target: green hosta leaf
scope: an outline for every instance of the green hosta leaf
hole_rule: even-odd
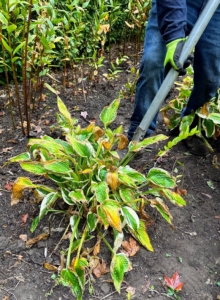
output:
[[[202,122],[202,126],[205,132],[206,137],[208,138],[212,137],[212,136],[215,132],[215,125],[213,121],[208,119],[204,119]]]
[[[22,169],[26,171],[30,172],[37,175],[43,175],[47,173],[47,171],[44,167],[42,163],[34,162],[24,162],[20,163]]]
[[[168,139],[168,137],[164,135],[160,134],[159,135],[151,137],[146,138],[142,141],[137,143],[138,142],[131,142],[129,145],[129,152],[137,152],[141,150],[142,149],[146,148],[148,146],[158,142],[161,141]]]
[[[94,157],[94,149],[93,149],[90,147],[84,142],[78,141],[77,139],[70,135],[65,136],[70,143],[75,152],[81,157],[90,157],[92,154]]]
[[[84,194],[83,190],[79,189],[74,190],[76,191],[72,191],[69,193],[69,197],[75,202],[79,202],[86,203],[87,201],[87,200]]]
[[[136,231],[130,230],[134,237],[148,250],[152,252],[155,250],[153,248],[151,242],[146,230],[146,224],[144,220],[140,220],[140,225],[138,229]]]
[[[97,223],[98,221],[96,215],[93,213],[89,212],[87,216],[87,220],[90,232],[94,231],[96,228]]]
[[[27,161],[31,160],[31,157],[29,152],[26,152],[22,153],[16,156],[9,159],[10,162],[20,162]]]
[[[47,175],[49,178],[57,183],[62,183],[60,184],[67,182],[68,180],[66,178],[62,177],[52,174],[47,174]]]
[[[78,258],[80,259],[75,259],[73,263],[73,268],[76,272],[80,281],[82,288],[83,289],[84,289],[85,281],[85,267],[89,266],[88,265],[88,263],[86,259],[84,258]]]
[[[111,200],[107,200],[107,201],[101,204],[100,206],[104,212],[107,220],[110,226],[114,228],[120,232],[122,231],[122,228],[120,216],[119,212],[120,206],[116,201]]]
[[[103,109],[100,115],[100,119],[104,125],[106,127],[112,123],[115,119],[117,115],[117,111],[120,103],[120,100],[118,99],[116,99],[108,106]]]
[[[66,188],[62,187],[61,186],[61,191],[62,197],[65,203],[67,203],[69,205],[73,205],[74,203],[70,197],[69,196],[69,192]]]
[[[59,161],[53,160],[55,161],[49,161],[44,163],[44,165],[43,165],[45,169],[52,172],[64,174],[72,171],[72,170],[69,166],[69,165],[68,161]]]
[[[140,223],[139,218],[136,212],[131,208],[127,206],[125,206],[121,208],[122,215],[125,217],[127,225],[133,230],[136,231],[139,227]]]
[[[211,120],[216,124],[220,124],[220,113],[212,113],[208,115],[207,119]]]
[[[5,18],[4,13],[3,15],[1,11],[0,14],[0,22],[4,24],[4,25],[8,25],[8,21],[6,17]]]
[[[54,192],[47,194],[45,198],[43,200],[40,207],[39,219],[43,219],[42,218],[48,211],[57,199],[58,197],[58,193]]]
[[[67,284],[68,284],[77,300],[82,300],[83,288],[80,281],[78,276],[76,272],[68,270],[69,269],[63,269],[61,272],[61,277],[63,281]]]
[[[79,234],[78,233],[78,227],[80,219],[80,217],[75,215],[74,215],[70,217],[70,222],[71,228],[75,238],[78,239]]]
[[[92,182],[91,187],[93,192],[95,192],[96,198],[99,203],[103,203],[105,201],[109,198],[109,190],[108,186],[106,182],[99,182],[101,183]]]
[[[53,139],[49,140],[46,139],[46,136],[44,136],[44,139],[30,139],[28,143],[28,146],[36,146],[31,148],[32,149],[43,148],[47,150],[50,154],[51,155],[63,154],[65,151],[63,147],[60,143],[58,143],[54,140]]]
[[[119,254],[115,254],[112,259],[110,268],[111,276],[113,280],[114,284],[116,290],[120,293],[120,290],[121,284],[124,278],[124,273],[127,272],[130,266],[130,262],[126,256],[125,254],[121,253]]]
[[[119,167],[118,172],[118,173],[123,175],[125,174],[129,176],[134,181],[138,184],[143,184],[141,183],[146,182],[146,177],[144,175],[133,169],[131,167],[127,165],[128,166],[123,167]]]
[[[168,189],[163,189],[161,193],[163,195],[174,204],[179,206],[181,207],[186,205],[186,203],[184,199],[178,194],[173,191],[172,191]]]
[[[73,122],[71,116],[64,103],[60,98],[61,97],[57,97],[57,102],[58,108],[60,112],[64,117],[67,121],[70,127],[74,126],[73,125]],[[72,129],[71,127],[70,129]]]
[[[135,180],[134,180],[129,176],[126,174],[122,174],[118,173],[118,180],[120,184],[123,184],[132,188],[137,188],[137,186],[135,182]]]
[[[54,140],[59,144],[63,146],[64,150],[64,153],[68,154],[66,155],[70,155],[74,154],[74,153],[73,149],[71,145],[65,141],[58,139]]]
[[[136,202],[134,202],[136,198],[136,197],[133,190],[128,188],[124,189],[120,189],[119,192],[120,196],[123,201],[124,202],[135,210],[139,210],[138,209]]]
[[[187,127],[191,125],[195,117],[195,114],[191,114],[189,115],[188,115],[184,117],[183,118],[180,124],[180,131],[185,131]]]
[[[38,215],[33,221],[31,225],[30,231],[33,233],[35,230],[37,226],[40,221],[40,219]]]
[[[147,180],[153,184],[158,186],[161,187],[170,188],[174,188],[176,185],[175,178],[174,178],[166,171],[159,168],[153,168],[148,172],[147,179]]]

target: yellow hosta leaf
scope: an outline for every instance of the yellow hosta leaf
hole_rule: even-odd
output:
[[[94,170],[90,169],[86,169],[82,171],[77,172],[80,174],[88,174],[92,172]]]
[[[150,239],[146,230],[146,224],[144,220],[140,220],[140,225],[138,229],[134,231],[131,231],[132,233],[145,248],[150,251],[153,252],[154,250],[151,243]]]
[[[122,135],[124,134],[120,135],[120,139],[118,145],[118,150],[122,150],[126,148],[129,142],[128,138],[124,135]]]
[[[120,207],[116,202],[112,200],[109,200],[107,201],[101,205],[101,207],[105,214],[108,222],[110,226],[116,229],[116,230],[120,232],[122,231],[122,227],[120,217],[119,211]]]
[[[107,150],[110,150],[112,145],[111,144],[109,141],[105,140],[103,140],[102,143],[103,147]]]
[[[58,268],[57,267],[46,262],[43,264],[44,268],[45,268],[50,271],[57,272],[58,270]]]
[[[11,205],[15,205],[16,204],[22,199],[23,195],[23,190],[26,188],[34,188],[35,186],[29,179],[24,177],[19,177],[15,182],[12,188]]]
[[[170,120],[167,114],[167,111],[164,111],[162,112],[165,125],[168,127],[170,123]]]
[[[209,103],[205,103],[202,108],[201,111],[202,114],[206,116],[208,116],[209,112],[208,111],[207,104]]]
[[[107,184],[110,186],[113,191],[115,191],[118,187],[119,183],[118,178],[118,171],[116,170],[114,171],[110,171],[107,173],[106,180]]]

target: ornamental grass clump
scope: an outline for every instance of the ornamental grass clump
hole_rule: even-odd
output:
[[[69,246],[65,253],[66,265],[62,267],[59,274],[59,282],[69,285],[76,299],[82,299],[87,277],[91,274],[93,256],[83,253],[84,243],[97,235],[97,240],[93,245],[98,249],[97,245],[102,241],[109,248],[111,255],[110,273],[115,287],[119,293],[125,272],[131,270],[131,262],[125,254],[118,251],[124,239],[124,231],[128,232],[143,246],[150,251],[154,250],[147,232],[148,221],[150,217],[145,209],[150,206],[158,210],[164,219],[172,226],[172,216],[164,200],[168,200],[178,206],[185,206],[185,201],[179,194],[175,193],[176,179],[166,171],[160,168],[151,168],[146,176],[128,165],[128,158],[134,154],[150,145],[166,139],[165,135],[159,135],[145,139],[140,142],[131,141],[128,146],[128,139],[123,133],[122,126],[112,130],[110,126],[117,116],[117,112],[121,99],[117,99],[101,111],[100,118],[104,128],[102,128],[91,122],[85,129],[77,124],[77,119],[73,119],[59,96],[57,100],[59,112],[57,115],[58,125],[62,132],[62,138],[55,139],[46,135],[40,138],[30,139],[28,143],[28,151],[10,159],[10,163],[18,162],[22,169],[35,175],[47,177],[47,182],[51,181],[51,185],[36,184],[26,177],[20,177],[15,181],[12,192],[12,205],[19,203],[25,190],[33,190],[36,199],[40,205],[39,215],[33,220],[30,232],[34,232],[40,221],[50,213],[57,213],[56,207],[57,201],[64,201],[67,209],[59,212],[67,216],[71,230],[71,236]],[[127,159],[121,162],[117,151],[128,147]],[[108,229],[113,229],[114,239],[112,246],[105,236]],[[97,258],[100,251],[96,251]]]

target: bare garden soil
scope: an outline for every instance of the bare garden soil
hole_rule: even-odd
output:
[[[127,299],[127,287],[134,287],[134,294],[131,299],[145,300],[149,299],[162,300],[175,298],[167,295],[167,290],[163,283],[164,275],[171,277],[177,270],[184,285],[179,295],[184,300],[213,300],[220,299],[220,179],[220,173],[217,167],[220,150],[219,141],[212,141],[215,153],[211,153],[206,157],[194,156],[189,153],[184,143],[180,143],[170,151],[168,155],[161,160],[157,160],[157,151],[164,146],[160,143],[155,147],[147,149],[143,155],[136,158],[131,162],[131,166],[147,174],[148,170],[154,166],[160,167],[176,175],[180,175],[178,184],[179,188],[187,190],[184,198],[187,203],[185,207],[181,208],[168,204],[174,219],[174,230],[165,222],[160,215],[153,213],[154,224],[149,230],[149,235],[155,251],[152,253],[141,247],[135,256],[131,258],[133,269],[125,275],[120,296],[115,290],[111,281],[110,272],[97,279],[93,274],[93,293],[89,293],[89,288],[87,283],[83,299],[91,299],[123,300]],[[22,135],[20,127],[13,131],[8,108],[3,105],[7,102],[5,87],[0,90],[0,166],[0,300],[54,300],[75,299],[69,288],[58,284],[50,277],[55,273],[44,268],[43,264],[47,262],[58,267],[60,263],[60,251],[68,246],[68,240],[60,240],[66,227],[66,219],[55,215],[45,217],[32,235],[29,230],[32,220],[38,215],[39,207],[27,198],[18,204],[11,207],[11,186],[18,176],[29,176],[15,163],[2,168],[7,159],[25,151],[28,139]],[[58,86],[61,98],[65,103],[73,116],[77,118],[82,126],[87,126],[90,120],[99,119],[99,115],[104,106],[108,105],[118,96],[118,92],[125,84],[129,75],[125,64],[119,78],[110,81],[101,76],[99,81],[85,86],[86,94],[80,93],[76,96],[71,87],[63,89]],[[50,126],[55,124],[57,111],[56,98],[53,94],[43,91],[46,96],[40,106],[38,122],[33,116],[31,135],[39,137],[44,134],[53,135],[57,133],[51,133]],[[122,124],[126,133],[134,103],[129,96],[121,100],[118,116],[113,125],[117,127]],[[28,240],[46,231],[50,227],[50,237],[35,244],[31,248],[27,248],[20,235],[27,235]],[[101,256],[109,266],[110,260],[110,252],[101,244]],[[160,117],[157,133],[170,134]],[[32,177],[32,179],[44,183],[44,178]],[[81,112],[87,112],[87,118],[81,117]],[[111,231],[106,237],[111,241]],[[61,76],[57,72],[56,77],[61,80]],[[169,99],[173,97],[171,92]]]

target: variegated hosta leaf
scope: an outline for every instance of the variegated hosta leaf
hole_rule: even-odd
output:
[[[109,223],[106,216],[105,212],[101,206],[97,206],[97,214],[99,218],[99,222],[104,225],[104,228],[107,229],[108,229],[109,225]]]
[[[124,202],[135,210],[138,210],[138,207],[136,201],[135,203],[136,197],[136,196],[133,190],[133,189],[126,188],[124,189],[120,189],[119,192],[121,198],[123,202]]]
[[[118,172],[120,173],[118,174],[124,175],[126,174],[128,176],[134,181],[138,184],[142,184],[142,183],[146,182],[146,177],[142,174],[134,169],[127,165],[128,166],[122,167],[124,166],[119,167]]]
[[[122,134],[123,132],[123,126],[121,125],[112,132],[115,134]]]
[[[72,190],[69,194],[70,199],[71,198],[73,202],[79,202],[86,203],[87,201],[87,200],[82,189],[77,189],[73,191]]]
[[[113,250],[115,254],[121,246],[124,238],[123,230],[121,233],[114,229],[113,228],[114,236],[114,246]]]
[[[71,130],[73,126],[73,121],[71,116],[64,103],[60,98],[61,97],[57,97],[57,102],[58,108],[60,112],[67,121],[70,127]]]
[[[131,208],[127,206],[123,206],[121,209],[122,214],[125,218],[127,224],[132,230],[136,231],[139,227],[140,223],[139,218],[136,212]]]
[[[12,188],[11,203],[11,205],[14,205],[18,203],[23,197],[23,191],[24,189],[31,188],[31,189],[36,187],[36,185],[32,183],[30,179],[23,177],[19,177],[15,182]]]
[[[92,190],[95,194],[97,201],[97,202],[102,203],[108,199],[109,197],[109,189],[106,182],[102,182],[98,183],[96,182],[92,182],[91,186]]]
[[[48,161],[43,164],[43,167],[47,170],[52,172],[57,173],[65,174],[72,171],[72,170],[69,165],[69,163],[68,161],[64,161],[55,160],[51,161]]]
[[[202,122],[202,125],[203,129],[205,132],[206,137],[209,138],[213,136],[215,132],[215,125],[213,121],[208,119],[204,119]]]
[[[47,136],[45,136],[41,139],[30,139],[28,143],[28,146],[35,146],[35,150],[37,148],[42,148],[40,147],[47,149],[51,155],[55,155],[64,153],[61,151],[65,151],[63,147],[60,143],[58,143],[53,139],[52,138],[48,139],[47,140]]]
[[[44,167],[42,163],[34,162],[24,162],[20,163],[20,165],[22,168],[24,170],[37,175],[44,175],[48,172],[47,171]]]
[[[208,115],[208,119],[211,120],[216,124],[220,124],[220,113],[212,113]]]
[[[137,230],[130,230],[133,236],[148,250],[152,252],[154,251],[154,250],[152,246],[151,242],[146,230],[146,224],[144,220],[140,220],[140,224]]]
[[[71,198],[70,196],[69,198],[69,190],[63,187],[61,187],[61,191],[62,197],[65,203],[67,203],[69,205],[73,205],[74,203],[72,199]]]
[[[60,144],[60,146],[61,144],[64,150],[63,152],[67,155],[73,155],[74,153],[73,149],[71,145],[65,141],[59,139],[55,139],[56,143]]]
[[[157,197],[156,199],[150,200],[150,204],[151,206],[156,208],[160,213],[165,220],[173,227],[173,226],[172,222],[173,218],[170,212],[168,207],[167,206],[163,201],[163,200]]]
[[[77,138],[82,141],[86,140],[90,139],[89,138],[93,133],[95,125],[94,123],[90,123],[86,128],[83,128],[79,130],[75,133],[77,133]]]
[[[87,220],[90,232],[94,231],[96,227],[98,220],[97,221],[97,216],[93,213],[89,212],[87,216]]]
[[[53,205],[57,199],[58,197],[58,193],[54,192],[50,192],[52,193],[47,194],[43,200],[40,207],[39,218],[40,219],[44,218],[43,217]]]
[[[114,284],[116,290],[120,293],[120,290],[121,284],[124,278],[124,273],[128,271],[131,264],[129,260],[126,256],[125,254],[121,253],[119,254],[115,254],[112,259],[110,267],[111,276],[113,280]]]
[[[158,168],[154,168],[150,169],[147,176],[147,180],[151,183],[160,187],[169,188],[173,188],[177,185],[176,184],[175,178],[170,175],[169,172],[166,171],[162,169]]]
[[[118,187],[119,186],[118,175],[118,170],[116,169],[117,170],[108,171],[107,175],[106,176],[106,181],[107,183],[114,192]]]
[[[187,127],[191,125],[195,117],[195,114],[191,114],[189,115],[188,115],[184,117],[183,118],[180,124],[180,131],[185,131]]]
[[[31,160],[31,157],[29,152],[26,152],[22,153],[9,159],[9,162],[22,162]]]
[[[79,278],[76,272],[76,271],[71,270],[67,269],[63,269],[60,274],[61,276],[62,281],[66,284],[71,288],[72,292],[76,298],[78,300],[82,300],[83,291],[83,287]]]
[[[137,186],[135,180],[133,180],[130,176],[125,173],[118,173],[118,179],[119,183],[129,187],[132,188],[137,188]]]
[[[159,135],[151,137],[146,138],[142,141],[141,142],[137,142],[131,141],[129,145],[129,152],[137,152],[147,147],[148,146],[158,142],[161,141],[168,139],[168,137],[162,134],[159,134]]]
[[[174,204],[179,206],[181,207],[186,205],[186,203],[184,199],[178,194],[171,190],[167,189],[163,189],[161,192],[162,196],[163,195]]]
[[[100,119],[104,125],[106,127],[112,123],[115,119],[117,115],[117,111],[120,103],[120,100],[118,99],[116,99],[108,106],[103,109],[100,115]]]
[[[86,259],[81,257],[78,259],[74,258],[72,262],[72,266],[73,270],[75,270],[80,280],[81,285],[83,290],[84,290],[85,280],[85,267],[89,266],[88,265],[88,263]]]
[[[82,142],[78,140],[74,137],[68,134],[66,137],[66,138],[70,143],[75,152],[81,157],[87,157],[94,156],[94,150],[91,145],[91,144],[85,142]]]
[[[121,222],[119,211],[120,210],[120,206],[116,201],[110,200],[108,200],[106,201],[100,205],[100,206],[104,212],[107,220],[110,226],[114,228],[120,232],[122,231],[122,227]]]

